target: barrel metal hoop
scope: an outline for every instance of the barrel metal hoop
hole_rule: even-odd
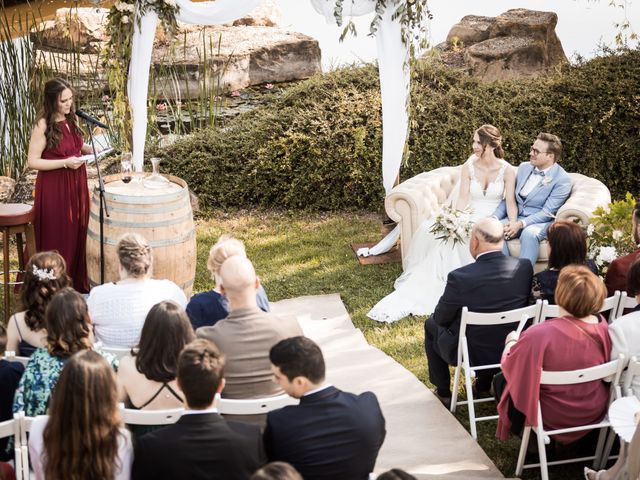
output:
[[[186,208],[190,208],[190,202],[186,197],[178,201],[163,205],[164,206],[153,208],[133,208],[123,207],[109,203],[107,205],[109,211],[132,214],[139,214],[143,215],[167,213]],[[99,199],[95,195],[92,199],[92,203],[97,209],[99,206]]]
[[[196,228],[192,229],[184,235],[167,239],[158,240],[152,241],[148,241],[148,245],[153,248],[170,246],[175,245],[186,242],[192,238],[195,234],[195,229]],[[116,246],[118,242],[117,243],[117,239],[110,238],[104,237],[104,244],[109,245]],[[100,238],[99,233],[95,233],[89,229],[88,234],[89,237],[98,242],[100,242]]]
[[[105,199],[108,201],[130,204],[143,205],[173,202],[183,197],[188,197],[188,190],[183,189],[175,193],[163,195],[151,196],[142,196],[138,197],[129,195],[113,194],[114,193],[105,192]]]
[[[190,210],[187,214],[176,218],[154,222],[146,222],[142,223],[138,221],[130,222],[115,220],[108,218],[104,218],[104,224],[111,225],[115,227],[130,228],[138,229],[162,227],[182,223],[186,220],[193,220]],[[93,212],[90,212],[90,217],[99,223],[99,215]]]

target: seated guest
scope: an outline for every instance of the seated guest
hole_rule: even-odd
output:
[[[430,382],[436,387],[435,394],[445,406],[449,406],[451,398],[449,365],[457,364],[457,349],[462,307],[467,306],[469,311],[487,313],[500,312],[527,306],[530,292],[533,269],[529,261],[503,255],[503,225],[494,218],[484,218],[474,225],[469,244],[470,252],[476,261],[449,273],[445,290],[437,305],[433,314],[425,323],[425,347],[428,364]],[[505,337],[513,325],[489,326],[470,326],[467,330],[471,365],[495,364],[499,361]],[[478,372],[476,387],[479,396],[483,396],[489,392],[494,371],[483,370]]]
[[[45,310],[49,301],[57,291],[72,284],[71,280],[66,271],[66,265],[63,257],[56,252],[39,252],[32,256],[25,268],[24,283],[21,289],[21,303],[24,311],[14,314],[10,319],[7,326],[8,340],[6,350],[15,352],[19,356],[30,356],[36,348],[45,347],[47,334],[45,327]]]
[[[412,475],[401,469],[394,468],[383,473],[377,476],[377,480],[417,480],[415,476]]]
[[[514,331],[507,336],[501,366],[506,384],[498,406],[499,419],[497,433],[498,439],[507,440],[510,429],[513,434],[520,434],[524,425],[536,425],[539,399],[546,429],[560,429],[597,422],[603,418],[607,411],[609,396],[609,386],[600,380],[576,385],[539,385],[541,370],[556,371],[569,371],[601,365],[611,358],[611,341],[609,337],[607,322],[598,312],[607,293],[604,284],[587,266],[570,265],[563,268],[559,276],[555,294],[556,301],[565,315],[535,325],[523,332],[518,340]],[[563,443],[570,443],[588,434],[587,430],[556,435],[552,438]],[[496,389],[497,397],[501,393]]]
[[[631,267],[628,272],[628,277],[626,291],[629,296],[634,296],[639,305],[631,312],[613,321],[609,328],[609,333],[613,346],[611,359],[616,359],[621,353],[627,358],[634,356],[640,359],[640,258]],[[634,377],[632,384],[633,393],[640,400],[640,378]]]
[[[82,350],[72,356],[65,365],[51,399],[50,416],[39,416],[33,421],[29,437],[29,449],[31,465],[37,479],[102,479],[129,480],[133,456],[133,448],[129,433],[123,426],[118,408],[116,379],[108,362],[98,353],[88,350]]]
[[[51,394],[68,359],[76,352],[92,349],[91,324],[86,303],[82,295],[78,293],[68,286],[56,293],[49,303],[45,316],[47,335],[47,348],[38,348],[32,355],[20,380],[13,404],[13,413],[24,411],[26,416],[44,415],[47,410]],[[117,359],[112,355],[99,352],[104,356],[116,370],[118,364]]]
[[[258,470],[251,476],[250,480],[303,480],[302,476],[297,471],[293,466],[285,462],[272,462],[267,464]]]
[[[132,472],[133,479],[177,479],[181,478],[193,480],[245,480],[265,462],[264,453],[259,427],[242,423],[226,421],[219,415],[215,406],[215,396],[223,390],[225,383],[223,373],[225,361],[223,356],[212,342],[202,339],[197,339],[186,346],[179,356],[177,379],[179,387],[184,394],[187,409],[176,423],[142,436],[136,449]]]
[[[181,307],[170,301],[163,301],[153,306],[146,317],[138,346],[134,348],[131,355],[120,359],[117,377],[121,390],[121,400],[125,401],[127,408],[150,410],[179,408],[183,407],[183,397],[177,386],[176,377],[178,356],[186,344],[192,341],[195,337],[187,316]]]
[[[262,312],[256,302],[256,291],[260,285],[251,262],[247,258],[240,256],[233,256],[223,263],[220,270],[221,291],[229,300],[230,312],[229,316],[212,327],[201,327],[196,332],[196,336],[213,341],[225,355],[227,365],[225,373],[226,384],[224,398],[244,399],[265,397],[282,394],[282,389],[272,381],[269,359],[269,349],[281,339],[303,334],[296,319],[292,317],[278,317],[271,313]]]
[[[622,291],[626,288],[627,272],[632,264],[640,258],[640,202],[636,203],[632,216],[632,231],[633,237],[638,249],[631,253],[614,260],[609,266],[605,278],[605,282],[607,289],[609,295],[613,295],[616,290]]]
[[[587,252],[587,237],[583,227],[573,222],[559,220],[549,226],[547,233],[549,257],[547,269],[534,275],[532,284],[531,297],[531,303],[535,303],[539,299],[546,300],[551,304],[555,304],[554,292],[560,270],[567,265],[572,264],[586,265],[593,273],[598,274],[597,267],[593,261],[586,258]]]
[[[117,251],[120,264],[120,281],[97,286],[92,289],[87,301],[94,326],[96,338],[106,346],[119,347],[132,347],[138,344],[145,318],[152,306],[163,300],[172,300],[184,308],[187,302],[184,292],[176,284],[169,280],[151,279],[153,258],[151,248],[143,237],[133,232],[120,237],[117,246]]]
[[[21,376],[24,370],[24,366],[19,362],[9,361],[0,357],[0,422],[12,419],[13,417],[12,407],[14,395],[18,385]],[[0,438],[0,461],[7,461],[13,458],[13,452],[9,453],[5,451],[9,438]],[[7,334],[4,326],[0,325],[0,355],[4,355],[7,341]]]
[[[187,313],[194,329],[205,326],[212,326],[220,320],[227,317],[229,313],[229,304],[227,299],[221,292],[221,284],[220,269],[225,260],[233,256],[247,257],[244,244],[240,240],[223,234],[210,250],[207,265],[215,284],[212,290],[196,294],[190,300],[186,308]],[[265,312],[270,312],[269,303],[266,293],[260,284],[256,292],[256,302],[259,308]]]
[[[305,480],[338,479],[365,480],[373,470],[379,450],[385,438],[385,421],[374,393],[367,392],[357,395],[342,391],[325,382],[325,364],[321,350],[313,341],[305,337],[299,336],[280,341],[270,351],[271,366],[275,380],[290,396],[300,399],[299,405],[286,407],[267,413],[267,425],[264,436],[267,455],[270,461],[284,461],[294,466]]]

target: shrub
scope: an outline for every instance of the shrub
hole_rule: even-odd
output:
[[[380,209],[384,196],[381,178],[381,119],[378,74],[374,66],[352,67],[317,76],[299,84],[255,110],[238,117],[221,130],[206,130],[184,138],[167,148],[163,155],[173,160],[168,167],[171,172],[184,178],[199,197],[203,208],[258,205],[327,210],[358,208]],[[411,133],[408,145],[408,160],[400,172],[403,179],[440,166],[460,164],[468,157],[473,130],[485,122],[501,127],[508,162],[516,164],[528,159],[530,143],[541,130],[561,136],[565,147],[562,163],[567,170],[595,177],[607,184],[615,199],[639,189],[640,115],[640,50],[633,50],[604,56],[564,68],[539,79],[484,83],[461,72],[427,62],[418,65],[413,72]]]

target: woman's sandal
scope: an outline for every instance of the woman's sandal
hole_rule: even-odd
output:
[[[584,467],[584,476],[585,480],[602,480],[603,474],[606,473],[606,470],[602,470],[596,471],[587,467]]]

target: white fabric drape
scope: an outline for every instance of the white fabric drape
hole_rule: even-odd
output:
[[[409,96],[410,77],[408,63],[409,48],[401,41],[401,27],[399,21],[391,19],[396,6],[389,0],[382,16],[376,36],[379,72],[381,89],[382,108],[383,141],[382,164],[383,184],[386,194],[390,191],[397,177],[401,163],[408,130],[407,103]],[[343,7],[343,18],[368,14],[374,12],[376,3],[371,0],[345,0]],[[311,0],[312,5],[317,12],[325,16],[328,23],[335,23],[334,11],[335,7],[335,0]]]
[[[408,118],[407,109],[410,92],[410,75],[408,63],[409,49],[401,40],[401,27],[398,21],[391,18],[396,7],[389,0],[380,21],[376,37],[382,106],[382,119],[383,133],[382,170],[383,184],[386,194],[392,189],[399,172],[408,132]],[[400,232],[399,227],[395,227],[391,232],[376,245],[371,248],[362,248],[357,251],[357,255],[362,256],[378,255],[389,251],[397,242]],[[364,15],[374,11],[376,3],[371,0],[345,0],[343,7],[343,17]],[[328,23],[335,23],[334,11],[335,7],[335,0],[310,0],[317,12],[325,16]]]
[[[153,45],[158,19],[156,12],[150,11],[142,17],[139,28],[135,25],[132,43],[132,51],[127,88],[133,123],[132,137],[133,163],[136,171],[142,171],[147,127],[147,108],[149,75]],[[227,23],[248,14],[259,4],[261,0],[218,0],[214,2],[207,2],[193,3],[189,0],[176,0],[181,9],[176,19],[184,23],[210,25]]]

